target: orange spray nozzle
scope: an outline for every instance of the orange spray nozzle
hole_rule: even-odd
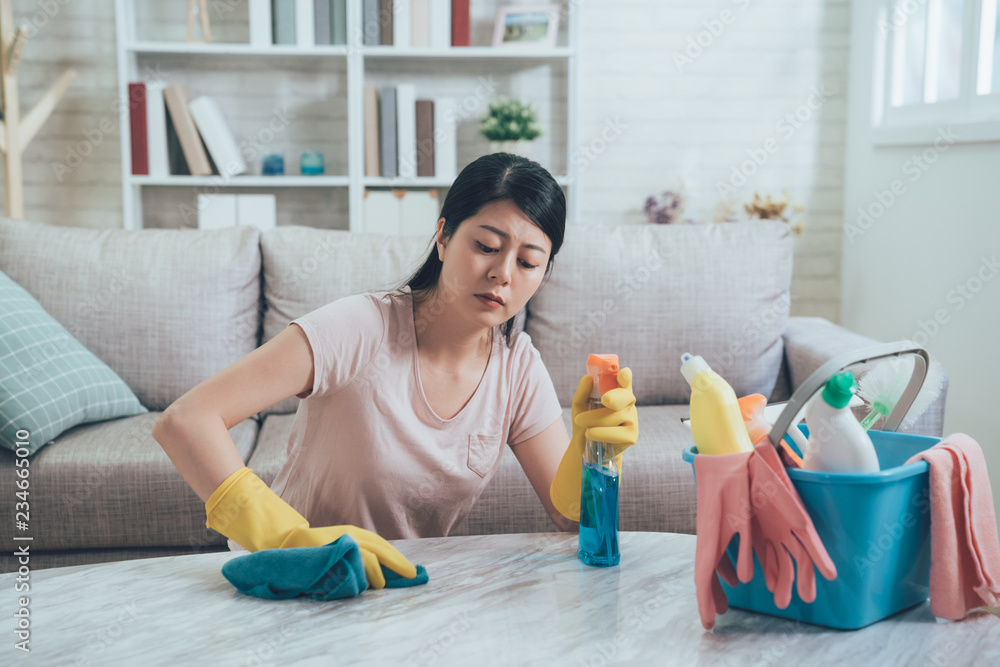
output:
[[[587,371],[594,380],[591,397],[598,398],[611,389],[619,388],[617,377],[619,370],[619,361],[616,354],[590,354],[587,363]]]
[[[771,425],[764,417],[764,409],[768,400],[762,395],[758,393],[738,398],[738,404],[752,444],[756,446],[760,441],[768,437],[771,430]],[[782,438],[780,445],[790,461],[795,467],[802,468],[802,459]],[[786,467],[790,464],[786,460]]]

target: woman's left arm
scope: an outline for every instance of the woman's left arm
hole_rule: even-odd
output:
[[[561,415],[557,420],[536,435],[516,445],[511,448],[553,523],[562,531],[577,532],[579,524],[563,516],[553,505],[550,495],[550,487],[570,440],[571,439]]]

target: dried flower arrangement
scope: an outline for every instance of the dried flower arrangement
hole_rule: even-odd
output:
[[[682,192],[677,192],[669,190],[665,190],[657,195],[650,196],[646,199],[643,209],[649,222],[655,224],[696,223],[693,219],[682,219],[685,205],[685,198]]]
[[[769,195],[762,199],[759,194],[755,192],[752,202],[745,204],[744,208],[749,218],[769,219],[780,220],[788,224],[796,235],[802,235],[805,221],[799,219],[798,214],[804,210],[804,206],[800,204],[794,204],[789,194],[786,190],[782,199],[774,199]]]

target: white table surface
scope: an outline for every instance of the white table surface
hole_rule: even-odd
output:
[[[609,664],[692,665],[1000,665],[1000,619],[981,611],[956,624],[934,619],[926,603],[858,631],[838,631],[733,609],[719,618],[712,633],[700,626],[693,580],[694,535],[624,532],[620,534],[622,562],[614,568],[591,568],[577,560],[577,536],[563,533],[475,536],[393,541],[413,563],[425,565],[431,579],[427,585],[398,589],[368,590],[355,598],[323,602],[304,599],[264,600],[239,594],[220,573],[223,562],[244,553],[222,552],[40,570],[30,574],[30,655],[16,650],[12,610],[16,609],[15,574],[0,575],[4,611],[0,623],[0,664],[103,665],[538,665],[600,666]]]

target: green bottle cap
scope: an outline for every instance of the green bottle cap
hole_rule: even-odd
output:
[[[857,387],[854,374],[848,370],[835,375],[827,382],[822,393],[823,399],[832,407],[839,409],[847,406],[852,396],[857,391]]]

